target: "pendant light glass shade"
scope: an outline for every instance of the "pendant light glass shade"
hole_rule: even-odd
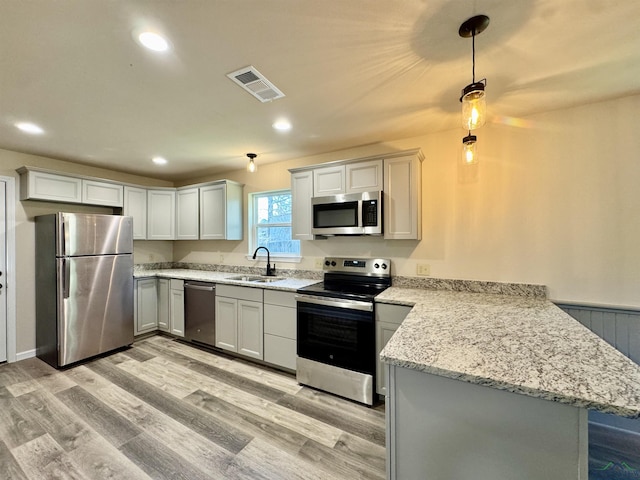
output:
[[[463,138],[463,143],[462,156],[461,160],[464,165],[470,165],[474,164],[478,162],[477,141],[477,136],[469,134],[469,135]]]
[[[477,83],[472,83],[463,89],[461,98],[462,106],[462,125],[465,130],[474,130],[484,125],[486,121],[486,97],[484,87],[484,83],[481,82]]]
[[[257,170],[257,166],[254,160],[257,156],[256,154],[252,153],[247,153],[246,155],[249,159],[249,161],[247,165],[247,171],[250,173],[255,173]]]

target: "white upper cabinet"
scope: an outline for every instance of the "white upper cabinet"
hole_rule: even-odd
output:
[[[200,239],[207,240],[242,240],[243,234],[243,225],[242,221],[243,209],[243,185],[228,181],[199,187],[200,201]]]
[[[313,169],[313,196],[325,196],[383,190],[383,162],[380,158],[376,160],[348,163],[344,165],[321,167]]]
[[[123,215],[131,216],[133,219],[133,240],[145,240],[147,237],[147,190],[143,188],[124,186],[124,196]]]
[[[335,195],[345,193],[345,187],[346,183],[345,178],[345,165],[335,166],[317,168],[313,170],[313,196],[318,197]]]
[[[24,167],[17,170],[20,174],[20,196],[21,200],[43,200],[56,202],[77,203],[82,203],[82,180],[71,176],[61,175],[34,170],[28,170]]]
[[[313,240],[313,236],[311,232],[312,224],[312,212],[311,199],[313,196],[313,171],[309,170],[291,174],[292,213],[292,238],[299,240]]]
[[[82,179],[82,203],[94,205],[117,207],[123,207],[124,199],[124,189],[122,184],[89,180]]]
[[[384,239],[407,239],[420,240],[422,227],[421,221],[422,217],[421,206],[421,163],[423,158],[420,151],[415,154],[384,159],[384,199],[383,203],[384,233]]]
[[[187,189],[178,189],[176,192],[176,240],[199,240],[199,188],[189,188]]]
[[[345,166],[346,172],[346,193],[352,193],[376,191],[382,190],[383,186],[383,160],[374,160],[370,161],[352,163]]]
[[[175,190],[171,189],[163,190],[147,190],[147,240],[175,240]]]

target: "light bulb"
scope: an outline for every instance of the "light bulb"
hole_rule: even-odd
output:
[[[462,103],[462,124],[464,129],[469,130],[474,130],[484,125],[486,121],[486,101],[484,87],[482,84],[473,84],[465,88],[465,91],[461,99]],[[476,88],[478,85],[482,87],[482,89]],[[472,87],[469,91],[466,90]]]
[[[477,143],[477,137],[474,135],[469,134],[469,135],[463,138],[462,163],[465,165],[469,165],[474,164],[478,162]]]
[[[250,160],[247,166],[247,171],[251,173],[255,173],[257,171],[257,167],[253,159],[250,159]]]

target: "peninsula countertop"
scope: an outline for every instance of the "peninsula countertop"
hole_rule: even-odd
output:
[[[640,367],[546,299],[521,296],[391,287],[376,297],[376,302],[414,306],[380,354],[382,360],[392,365],[588,409],[635,418],[640,417]]]

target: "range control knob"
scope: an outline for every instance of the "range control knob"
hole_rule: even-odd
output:
[[[376,269],[380,268],[380,266],[377,262],[376,264],[375,262],[374,267]]]
[[[325,266],[329,266],[330,264],[331,263],[327,260],[324,262]]]
[[[387,269],[387,265],[384,263],[383,262],[382,267],[383,269]]]
[[[331,266],[335,266],[334,267],[336,266],[336,262],[335,261],[331,261]]]

